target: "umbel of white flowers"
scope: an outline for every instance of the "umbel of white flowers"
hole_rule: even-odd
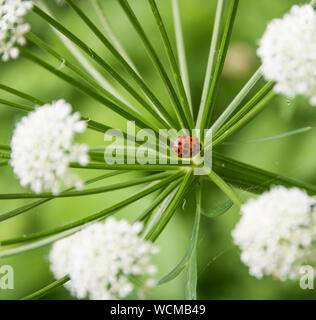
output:
[[[27,13],[33,6],[32,1],[12,0],[0,0],[0,56],[3,61],[7,61],[11,58],[12,59],[16,59],[19,55],[19,51],[16,45],[24,45],[25,41],[24,34],[30,30],[30,25],[24,22],[23,18]]]
[[[156,284],[153,279],[147,277],[156,273],[157,269],[154,265],[150,264],[150,260],[151,254],[156,254],[160,251],[153,244],[140,238],[139,234],[143,227],[142,223],[138,222],[131,224],[124,220],[117,221],[115,218],[109,218],[103,223],[96,223],[91,225],[69,237],[58,241],[54,244],[49,256],[51,270],[56,278],[60,278],[66,275],[70,276],[70,281],[65,284],[65,287],[70,290],[71,294],[79,298],[87,298],[101,300],[109,300],[123,298],[127,297],[133,290],[134,286],[130,279],[131,276],[136,277],[146,277],[147,279],[142,289],[151,287]]]
[[[78,162],[83,166],[87,164],[89,160],[88,153],[88,145],[82,144],[74,143],[75,134],[84,132],[86,128],[86,122],[80,120],[80,113],[71,114],[72,109],[71,105],[62,100],[58,101],[39,107],[34,111],[30,113],[18,123],[13,134],[11,145],[11,164],[15,173],[18,177],[22,186],[29,186],[34,192],[39,193],[46,190],[58,194],[63,186],[68,187],[74,186],[79,189],[83,187],[83,184],[79,177],[70,170],[69,166],[70,162]]]
[[[283,281],[289,279],[296,279],[300,277],[299,271],[301,266],[305,264],[315,264],[316,260],[316,249],[313,245],[316,239],[316,198],[308,196],[305,191],[295,188],[288,189],[282,186],[277,186],[264,193],[256,199],[251,199],[241,207],[242,216],[232,233],[234,241],[241,249],[241,259],[249,268],[250,274],[260,279],[265,275],[270,275]]]
[[[262,60],[262,72],[266,79],[276,81],[275,91],[286,95],[290,97],[300,94],[307,96],[309,98],[312,105],[316,105],[316,14],[312,6],[307,4],[302,6],[294,5],[289,12],[281,19],[275,19],[270,22],[260,42],[260,46],[257,52]]]

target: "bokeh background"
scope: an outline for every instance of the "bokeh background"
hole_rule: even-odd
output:
[[[213,219],[202,217],[198,251],[199,265],[198,295],[200,299],[315,299],[316,290],[301,290],[297,281],[280,282],[268,277],[258,280],[250,276],[246,267],[240,262],[239,251],[232,243],[231,231],[239,218],[239,212],[233,208],[223,216]],[[215,117],[221,113],[260,64],[256,54],[258,42],[268,22],[273,18],[282,16],[297,1],[291,0],[240,0],[240,5],[217,101]],[[316,183],[315,158],[316,131],[312,130],[306,133],[282,139],[265,142],[229,145],[222,147],[220,151],[234,158],[250,164],[311,183]],[[123,119],[29,61],[22,58],[16,61],[0,65],[0,82],[16,88],[48,101],[64,98],[83,114],[117,128],[126,128]],[[0,224],[0,240],[50,228],[87,216],[116,202],[140,188],[135,187],[101,195],[72,199],[58,199]],[[216,6],[216,0],[179,0],[181,8],[193,100],[196,112],[198,106],[203,82]],[[291,101],[285,97],[277,97],[263,113],[228,141],[238,142],[277,135],[291,130],[315,124],[316,111],[303,97]],[[166,107],[170,106],[169,98],[158,75],[141,43],[121,9],[116,0],[103,0],[106,14],[118,37],[153,91],[159,95]],[[49,246],[12,257],[0,260],[0,265],[11,264],[15,271],[15,290],[0,290],[0,299],[18,299],[54,281],[49,269],[48,258]],[[159,278],[171,270],[181,259],[189,242],[193,223],[194,202],[189,193],[186,203],[178,211],[157,242],[161,248],[161,254],[155,259],[159,269]],[[116,69],[128,79],[115,60],[78,18],[74,12],[66,6],[55,6],[54,1],[47,0],[58,20],[95,49]],[[169,67],[152,14],[146,0],[132,0],[131,3],[167,69]],[[0,104],[0,144],[9,144],[13,128],[24,114]],[[182,275],[170,283],[156,288],[147,296],[151,299],[184,299],[184,277]],[[32,13],[27,17],[32,25],[32,31],[67,56],[70,56],[47,24]],[[10,167],[1,167],[0,172],[0,192],[16,192],[22,190]],[[211,182],[206,182],[203,208],[212,208],[225,199]],[[116,215],[133,221],[144,207],[152,201],[153,195],[121,210]],[[157,0],[170,35],[173,41],[171,1]],[[93,146],[104,145],[102,134],[87,132],[79,138]],[[27,203],[27,201],[2,201],[0,203],[0,214]],[[72,299],[67,291],[62,287],[44,297],[48,299]],[[58,68],[60,64],[29,43],[28,47]],[[80,4],[93,19],[97,20],[88,0],[80,0]],[[136,174],[129,174],[122,177],[112,178],[111,182],[126,180]],[[238,191],[241,198],[246,200],[253,195],[244,191]],[[20,101],[14,97],[0,92],[0,97]],[[90,172],[80,172],[83,177],[101,174]]]

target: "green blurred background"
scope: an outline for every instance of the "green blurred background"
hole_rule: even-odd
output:
[[[211,220],[203,217],[201,223],[201,234],[199,244],[199,268],[198,295],[200,299],[315,299],[316,291],[301,291],[298,282],[282,282],[267,278],[258,280],[250,276],[246,267],[240,262],[238,249],[233,245],[230,233],[239,218],[238,210],[232,209],[223,216]],[[280,17],[297,1],[291,0],[240,0],[240,5],[216,106],[216,116],[224,109],[259,65],[255,50],[268,21],[275,17]],[[297,178],[311,183],[316,183],[315,158],[315,129],[303,134],[273,141],[221,147],[221,151],[234,158],[281,174]],[[16,61],[0,65],[0,82],[6,84],[48,101],[64,98],[85,116],[90,116],[115,128],[126,128],[123,119],[29,61],[22,58]],[[100,195],[80,198],[55,200],[22,215],[0,224],[0,240],[51,228],[89,215],[118,201],[141,187],[136,187]],[[216,5],[216,0],[179,0],[181,8],[193,100],[196,112],[198,107],[207,59]],[[299,128],[313,125],[316,118],[316,111],[303,97],[290,101],[284,97],[277,97],[267,109],[229,141],[242,141],[276,135]],[[0,265],[9,264],[15,268],[15,290],[0,290],[0,299],[16,299],[32,292],[54,280],[49,270],[48,258],[49,246],[9,258],[0,260]],[[104,0],[103,4],[107,16],[119,38],[153,91],[157,93],[166,106],[170,106],[169,98],[157,73],[137,36],[115,0]],[[177,264],[183,255],[189,242],[193,222],[194,204],[193,198],[188,195],[184,208],[178,210],[158,242],[162,252],[155,260],[159,268],[158,278],[163,276]],[[82,23],[72,10],[65,6],[55,6],[52,0],[47,0],[59,20],[95,49],[117,70],[126,76],[119,65]],[[163,60],[164,66],[169,67],[153,17],[146,0],[131,0],[130,2]],[[20,112],[0,105],[0,144],[9,144],[15,123],[24,115]],[[149,295],[149,299],[184,299],[184,276],[179,276],[175,281],[154,289]],[[27,16],[32,25],[32,31],[53,46],[56,50],[67,53],[56,36],[45,23],[33,14]],[[22,190],[9,167],[0,168],[0,192],[13,192]],[[205,182],[203,208],[210,208],[224,200],[223,195],[209,182]],[[127,217],[131,222],[152,199],[152,195],[116,213],[116,217]],[[157,0],[173,41],[171,0]],[[87,132],[79,138],[93,146],[103,145],[103,134]],[[0,202],[0,214],[27,203],[14,200]],[[66,290],[59,288],[44,298],[51,299],[72,299]],[[89,0],[80,0],[80,4],[91,17],[96,20]],[[28,47],[58,67],[57,63],[29,43]],[[112,178],[111,182],[128,179],[135,174],[129,174],[123,177]],[[245,200],[253,195],[243,191],[238,191],[241,198]],[[99,174],[90,171],[82,173],[83,177]],[[1,92],[1,98],[10,96]],[[9,97],[14,101],[18,99]]]

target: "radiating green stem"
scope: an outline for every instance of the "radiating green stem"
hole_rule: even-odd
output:
[[[29,112],[34,110],[34,108],[30,106],[22,104],[9,101],[8,100],[0,99],[0,104],[8,106],[24,111]]]
[[[114,78],[115,78],[120,85],[126,90],[138,101],[146,108],[150,108],[146,101],[134,90],[133,86],[123,79],[112,67],[93,50],[77,37],[71,32],[50,16],[38,7],[34,5],[33,11],[45,20],[84,51],[88,56],[96,62]],[[129,113],[132,113],[132,110],[129,110]],[[144,127],[151,127],[147,125]]]
[[[21,55],[30,60],[41,66],[77,89],[78,89],[105,106],[111,109],[123,117],[128,120],[133,121],[139,126],[143,128],[153,128],[157,133],[159,130],[159,128],[153,126],[153,124],[138,113],[132,110],[128,110],[114,103],[110,100],[96,92],[95,90],[72,77],[66,74],[55,68],[51,65],[47,63],[43,60],[34,55],[28,50],[22,47],[20,49]]]
[[[100,71],[96,69],[96,68],[71,40],[70,40],[56,29],[52,25],[51,27],[52,29],[72,55],[87,72],[105,89],[117,98],[126,104],[131,108],[133,107],[128,103],[121,94],[108,80]],[[41,6],[48,13],[53,17],[55,16],[52,13],[42,1]]]
[[[83,196],[93,195],[108,192],[130,187],[162,179],[170,176],[170,173],[164,172],[153,175],[123,182],[96,188],[91,188],[86,190],[78,191],[71,191],[61,192],[58,196],[48,192],[42,193],[16,193],[6,194],[4,193],[0,194],[0,200],[9,199],[30,199],[53,198],[63,198]]]
[[[89,223],[101,220],[113,214],[118,210],[154,192],[171,183],[176,180],[184,174],[182,172],[178,172],[178,173],[171,175],[167,178],[148,187],[140,191],[118,203],[95,214],[89,216],[67,224],[54,228],[50,230],[38,232],[24,236],[10,239],[0,241],[0,247],[3,246],[21,243],[23,242],[32,241],[52,236],[54,235],[81,227]],[[0,252],[0,257],[3,255],[9,256],[4,252]],[[38,248],[34,245],[31,249]],[[46,242],[42,245],[46,245],[50,242]],[[13,251],[12,254],[16,254]],[[55,241],[54,239],[51,241]]]
[[[121,55],[129,64],[139,76],[141,76],[140,75],[135,65],[132,61],[132,60],[129,56],[126,51],[123,47],[113,31],[106,17],[103,9],[102,8],[99,0],[90,0],[94,9],[98,16],[100,21],[110,40],[114,46]]]
[[[31,33],[27,33],[27,38],[33,42],[41,48],[46,51],[62,63],[63,66],[67,67],[79,76],[84,80],[91,86],[99,91],[123,109],[130,109],[130,107],[126,104],[116,97],[97,82],[89,76],[82,70],[71,63],[64,57],[53,49],[53,48],[49,46],[35,35]],[[159,117],[158,119],[156,114],[153,114],[162,127],[163,128],[168,128],[168,124],[164,123]]]
[[[0,89],[10,93],[14,95],[24,99],[31,102],[36,105],[42,105],[46,103],[43,101],[32,96],[15,89],[2,84],[0,84]]]
[[[125,12],[131,23],[134,27],[139,36],[143,42],[145,47],[156,67],[159,72],[164,83],[174,104],[178,120],[182,128],[190,128],[189,124],[187,121],[180,102],[176,92],[164,68],[162,63],[144,31],[142,27],[130,6],[126,0],[118,0],[121,6]]]
[[[55,289],[62,286],[63,285],[70,280],[69,276],[66,276],[62,278],[55,281],[41,289],[19,300],[34,300],[39,298],[49,293]]]
[[[119,52],[97,27],[77,5],[71,0],[66,0],[67,2],[87,25],[97,37],[109,50],[115,58],[117,58],[124,67],[129,74],[133,78],[143,91],[153,104],[156,107],[153,109],[147,105],[147,109],[154,117],[158,117],[163,122],[165,127],[176,126],[172,118],[168,112],[146,84],[144,81],[135,71]],[[166,118],[168,122],[165,122],[164,118],[161,118],[160,113]],[[157,113],[156,105],[158,109]]]
[[[210,172],[209,176],[214,183],[233,201],[238,207],[241,207],[242,203],[241,202],[230,186],[219,176],[213,171]]]
[[[226,182],[231,184],[238,188],[254,193],[259,194],[270,189],[271,186],[276,185],[282,185],[286,187],[297,187],[306,190],[309,194],[314,195],[316,194],[316,186],[312,184],[306,183],[271,172],[234,160],[214,151],[213,154],[213,168]]]
[[[202,186],[204,180],[200,179],[200,185],[196,189],[196,215],[194,225],[194,232],[192,235],[192,241],[193,243],[192,248],[192,252],[188,261],[188,265],[186,269],[186,299],[191,300],[197,300],[197,250],[199,233],[200,221],[202,209]]]
[[[229,14],[226,23],[222,40],[214,73],[208,92],[205,108],[201,117],[201,126],[200,124],[201,133],[208,127],[210,123],[213,110],[215,105],[215,101],[219,85],[220,78],[224,64],[228,48],[237,11],[239,0],[232,0],[230,5]],[[203,142],[203,133],[201,139]]]
[[[192,182],[192,174],[193,174],[192,170],[188,170],[180,186],[173,199],[166,210],[161,217],[157,222],[146,235],[146,239],[151,241],[155,241],[169,222],[179,205],[184,198],[188,189]]]
[[[89,164],[85,166],[81,166],[81,165],[77,163],[73,163],[69,166],[73,168],[87,169],[108,170],[131,170],[152,171],[162,171],[177,170],[185,168],[190,168],[191,166],[189,163],[188,165],[182,164],[170,164],[166,165],[152,164],[147,164],[143,165],[139,164],[112,164],[114,165],[103,163],[89,163]]]
[[[274,82],[270,82],[266,83],[247,103],[230,119],[221,127],[219,129],[217,132],[214,132],[213,140],[217,139],[219,137],[235,124],[241,119],[254,107],[270,92],[271,92],[274,86]]]
[[[240,105],[245,98],[253,88],[262,78],[261,68],[259,68],[238,94],[233,100],[230,104],[219,117],[211,127],[211,128],[213,135],[218,131],[218,130],[232,114]]]
[[[43,199],[36,201],[5,213],[1,214],[0,217],[0,222],[4,221],[26,212],[45,203],[49,201],[54,200],[54,197],[50,197],[52,198]],[[86,183],[83,184],[87,185],[109,178],[110,178],[121,174],[125,172],[116,171],[114,171],[103,175],[95,177],[84,182]],[[73,188],[69,188],[69,189],[65,191],[71,191],[75,189]]]
[[[162,203],[162,202],[172,191],[177,186],[178,182],[177,180],[176,182],[175,182],[171,184],[159,194],[155,200],[151,203],[149,207],[146,208],[136,220],[139,221],[143,221],[148,218],[149,214],[158,206]]]
[[[161,36],[164,44],[165,50],[169,59],[170,64],[172,68],[173,74],[178,91],[180,95],[180,100],[184,110],[184,113],[189,124],[191,129],[194,127],[194,123],[192,113],[191,113],[188,99],[184,85],[181,76],[179,67],[170,42],[166,29],[155,0],[148,0],[149,3],[156,21],[156,23],[160,31]]]
[[[186,56],[183,36],[181,19],[178,0],[172,0],[172,6],[174,25],[178,57],[179,61],[180,71],[181,77],[184,85],[190,108],[191,115],[193,116],[193,110],[191,93],[190,86],[189,76]]]
[[[199,128],[201,127],[201,122],[206,106],[206,102],[209,90],[210,90],[210,86],[217,55],[217,50],[219,39],[221,22],[223,14],[224,0],[217,0],[217,6],[214,25],[213,29],[211,42],[208,60],[205,76],[202,94],[201,99],[200,106],[198,114],[197,123],[196,127]]]
[[[277,95],[272,91],[263,99],[250,111],[231,127],[224,132],[220,137],[214,140],[213,144],[213,148],[221,142],[230,136],[251,120],[257,115],[266,107],[270,104],[267,104]]]

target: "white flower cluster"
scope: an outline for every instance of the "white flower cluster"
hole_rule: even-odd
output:
[[[16,59],[19,55],[19,51],[16,45],[24,45],[25,41],[24,34],[30,30],[30,26],[28,23],[24,23],[23,18],[32,7],[33,5],[32,1],[12,0],[0,0],[0,55],[3,61],[7,61],[11,58],[12,59]]]
[[[71,280],[64,285],[72,294],[78,298],[89,298],[95,300],[109,300],[123,298],[128,296],[133,291],[134,287],[129,278],[131,276],[137,277],[154,275],[157,270],[156,266],[150,264],[150,255],[158,253],[159,249],[151,243],[140,238],[139,234],[143,227],[141,223],[137,222],[132,225],[125,220],[118,221],[113,218],[109,218],[103,223],[96,223],[89,226],[73,235],[58,241],[54,244],[50,254],[51,270],[56,278],[60,278],[68,274]],[[149,278],[144,285],[148,288],[156,284],[153,278]]]
[[[311,5],[307,5],[300,6],[294,5],[289,12],[281,19],[275,19],[270,22],[260,42],[260,46],[257,52],[262,60],[262,72],[266,79],[276,81],[275,91],[286,95],[290,97],[300,94],[307,96],[309,98],[312,105],[316,105],[316,14]]]
[[[265,275],[271,275],[283,281],[289,279],[296,279],[300,277],[299,270],[302,265],[315,263],[316,257],[316,252],[312,245],[316,238],[316,199],[307,195],[305,191],[295,188],[288,189],[281,186],[277,186],[264,193],[256,199],[252,199],[241,208],[242,216],[232,233],[234,241],[241,249],[241,260],[250,268],[249,273],[257,278],[261,278]]]
[[[39,193],[46,190],[51,190],[54,194],[58,194],[63,186],[68,187],[74,186],[79,189],[83,187],[83,183],[76,174],[72,173],[68,166],[70,162],[78,162],[83,166],[87,164],[89,160],[87,153],[88,149],[87,145],[73,142],[76,133],[82,133],[86,128],[86,122],[80,120],[80,113],[71,114],[72,109],[71,105],[62,100],[58,101],[39,107],[34,111],[30,113],[18,123],[13,134],[11,145],[11,164],[15,173],[19,178],[22,186],[30,186],[34,192]]]

